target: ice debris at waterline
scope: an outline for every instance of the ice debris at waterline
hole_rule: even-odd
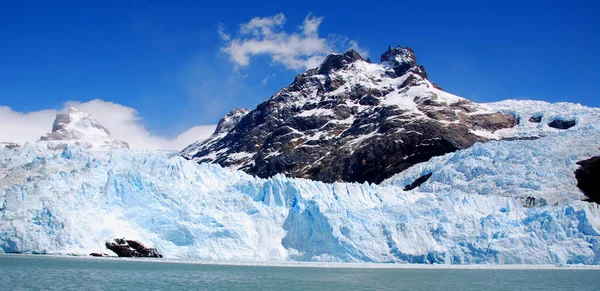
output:
[[[600,210],[597,204],[581,201],[586,198],[579,190],[573,173],[578,167],[577,162],[599,154],[600,126],[588,115],[577,117],[577,126],[566,130],[547,129],[546,124],[524,124],[518,131],[548,136],[535,140],[494,141],[442,156],[414,166],[379,185],[350,183],[325,183],[277,176],[267,179],[261,179],[214,165],[194,163],[169,153],[154,151],[134,151],[124,148],[108,151],[94,151],[67,144],[62,150],[51,150],[44,141],[10,149],[0,146],[0,251],[85,255],[104,249],[104,242],[120,237],[138,240],[153,246],[167,258],[197,258],[215,260],[388,262],[469,264],[474,263],[527,264],[600,263]],[[413,190],[404,192],[403,188],[429,172],[431,177]],[[527,112],[520,112],[523,121],[532,116]],[[543,119],[553,118],[551,113],[544,112]]]

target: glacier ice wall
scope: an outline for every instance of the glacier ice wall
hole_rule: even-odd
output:
[[[538,140],[500,141],[481,144],[416,165],[379,185],[348,183],[329,184],[299,179],[290,179],[280,175],[267,179],[261,179],[214,165],[193,163],[167,152],[119,150],[108,152],[93,152],[69,145],[61,151],[50,150],[43,144],[30,144],[14,149],[0,149],[0,250],[4,252],[27,252],[85,254],[104,251],[103,242],[118,236],[137,239],[152,245],[167,257],[231,260],[275,261],[294,260],[366,262],[543,264],[562,263],[600,264],[600,210],[597,204],[584,203],[573,176],[577,161],[599,154],[600,126],[590,123],[575,129],[553,133]],[[404,186],[426,173],[433,173],[430,179],[418,188],[410,191],[403,191]],[[535,197],[535,207],[528,202]]]

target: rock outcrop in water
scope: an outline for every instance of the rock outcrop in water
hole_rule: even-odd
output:
[[[596,156],[589,159],[577,162],[581,167],[575,171],[576,178],[578,182],[577,187],[588,197],[589,201],[600,203],[600,156]]]
[[[109,255],[105,253],[98,253],[92,252],[94,253],[90,253],[90,256],[97,257],[109,257]]]
[[[115,253],[120,257],[151,257],[162,258],[162,255],[154,248],[148,247],[138,241],[134,240],[127,240],[124,238],[115,238],[114,241],[116,242],[106,242],[106,248],[107,248]]]

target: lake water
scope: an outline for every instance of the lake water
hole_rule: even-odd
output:
[[[220,290],[430,290],[600,290],[600,269],[522,269],[518,270],[482,269],[443,269],[337,268],[222,265],[169,261],[128,260],[113,258],[58,257],[37,255],[0,255],[0,290],[29,290],[33,289],[50,290],[112,290],[125,289],[146,290],[150,289],[175,290],[185,289]]]

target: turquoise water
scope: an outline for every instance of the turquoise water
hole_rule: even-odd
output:
[[[359,269],[296,267],[240,266],[155,262],[103,258],[82,258],[18,255],[0,255],[0,290],[76,290],[116,290],[125,289],[132,290],[167,289],[172,290],[185,289],[210,290],[462,290],[600,290],[600,270],[496,270],[426,269]]]

